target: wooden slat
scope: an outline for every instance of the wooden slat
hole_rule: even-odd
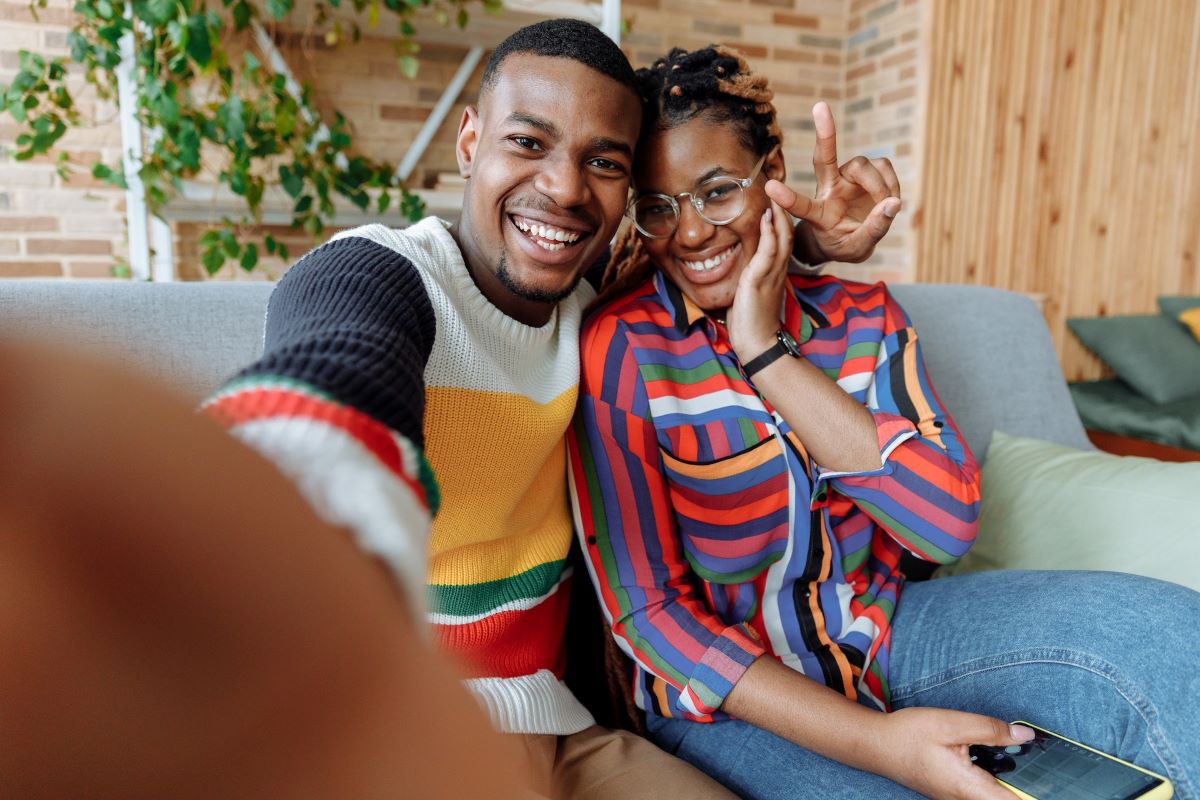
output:
[[[920,206],[917,225],[917,280],[985,284],[1046,295],[1046,316],[1069,379],[1093,379],[1104,375],[1103,365],[1074,340],[1065,327],[1066,317],[1156,312],[1155,299],[1159,294],[1200,293],[1200,64],[1200,5],[1193,0],[944,0],[926,0],[929,24]]]

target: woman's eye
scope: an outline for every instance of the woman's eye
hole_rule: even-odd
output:
[[[710,187],[706,189],[703,196],[706,201],[712,201],[719,200],[728,195],[737,188],[736,184],[730,182],[726,182]]]

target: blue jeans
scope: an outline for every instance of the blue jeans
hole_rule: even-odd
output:
[[[1023,719],[1170,777],[1179,800],[1200,800],[1200,636],[1200,593],[1176,585],[1119,573],[1009,571],[984,573],[911,584],[904,588],[893,623],[890,682],[894,708],[925,706],[977,712],[1006,721]],[[847,767],[739,720],[705,724],[647,716],[649,736],[665,749],[696,765],[745,799],[914,797],[918,795],[884,778]]]

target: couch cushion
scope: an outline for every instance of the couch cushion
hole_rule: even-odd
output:
[[[1081,451],[1046,442],[1007,436],[997,431],[982,476],[983,488],[979,533],[975,545],[959,563],[939,570],[939,574],[958,574],[996,568],[1053,569],[1090,569],[1128,572],[1173,581],[1200,591],[1200,463],[1169,463],[1151,459]]]
[[[179,389],[192,399],[200,399],[261,354],[266,302],[273,285],[265,283],[176,283],[160,284],[108,281],[0,280],[0,325],[17,333],[42,336],[74,345],[95,347],[118,356],[121,361]]]
[[[1081,449],[1092,449],[1072,402],[1044,319],[1038,307],[1025,295],[994,288],[962,285],[906,284],[891,286],[892,294],[907,311],[915,327],[934,389],[962,432],[977,459],[983,461],[994,430],[1049,441]]]
[[[1200,345],[1177,320],[1160,314],[1068,319],[1068,325],[1083,344],[1103,361],[1123,380],[1147,398],[1157,403],[1170,403],[1187,397],[1200,395]]]

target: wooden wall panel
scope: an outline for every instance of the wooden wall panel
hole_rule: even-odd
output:
[[[1103,367],[1065,330],[1066,317],[1154,312],[1157,294],[1200,292],[1200,4],[1193,0],[927,0],[925,112],[921,196],[917,213],[917,280],[992,285],[1045,296],[1044,309],[1069,379],[1101,377]]]

